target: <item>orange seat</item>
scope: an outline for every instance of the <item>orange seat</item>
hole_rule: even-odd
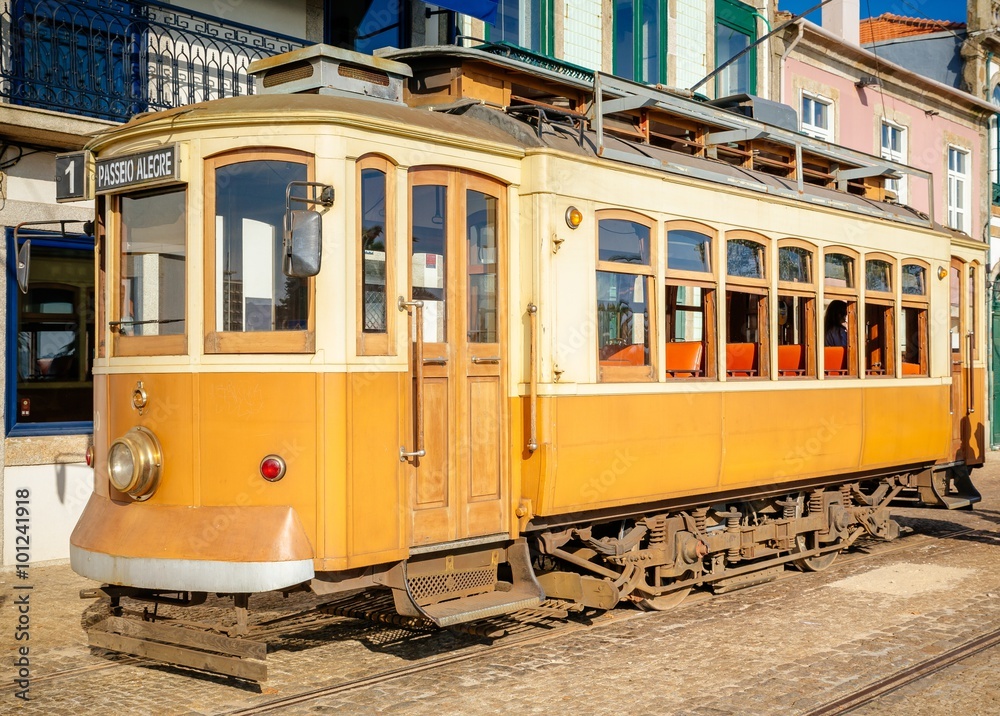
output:
[[[667,342],[666,347],[666,373],[668,378],[679,377],[699,377],[702,373],[701,369],[703,346],[702,342]]]
[[[796,376],[805,374],[804,361],[804,346],[800,344],[778,345],[778,360],[779,376]]]
[[[902,375],[922,375],[921,367],[919,363],[913,363],[904,361],[902,364]]]
[[[847,375],[846,356],[846,348],[842,346],[826,346],[824,349],[824,357],[825,373],[828,375]]]
[[[641,344],[632,344],[616,350],[612,346],[605,349],[613,352],[600,359],[600,365],[604,367],[615,366],[641,366],[646,365],[645,352],[645,347]]]
[[[757,343],[726,343],[726,359],[727,375],[731,377],[752,377],[758,375],[757,364]]]

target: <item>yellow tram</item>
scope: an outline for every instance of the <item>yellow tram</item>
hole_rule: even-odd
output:
[[[895,201],[882,182],[907,167],[824,143],[755,116],[767,107],[746,97],[723,106],[557,65],[541,67],[474,48],[423,48],[375,58],[318,46],[256,64],[260,93],[141,116],[91,142],[97,193],[98,348],[95,364],[95,491],[71,539],[72,566],[114,598],[229,593],[244,621],[248,594],[307,587],[320,595],[379,586],[392,589],[397,611],[445,626],[514,611],[553,595],[603,609],[628,599],[650,609],[668,608],[699,584],[734,588],[792,565],[819,570],[863,534],[894,538],[889,501],[962,508],[978,500],[968,472],[984,461],[984,246]]]

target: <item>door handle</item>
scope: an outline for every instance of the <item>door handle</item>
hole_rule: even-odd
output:
[[[408,312],[413,308],[416,324],[414,347],[414,363],[415,367],[414,394],[415,418],[415,450],[407,451],[405,447],[400,446],[399,455],[400,462],[405,462],[413,458],[420,458],[426,455],[424,447],[423,372],[424,361],[423,320],[423,301],[419,300],[406,301],[401,295],[397,303],[398,310]]]
[[[446,365],[448,361],[448,357],[435,357],[433,358],[426,358],[422,359],[423,365],[436,365],[441,366]]]
[[[500,356],[488,357],[483,357],[473,356],[471,359],[472,363],[477,364],[496,364],[500,362],[501,358]]]

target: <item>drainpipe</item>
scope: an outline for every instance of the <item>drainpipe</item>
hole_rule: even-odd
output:
[[[804,33],[803,19],[799,19],[795,24],[797,28],[797,32],[796,36],[788,46],[781,54],[779,58],[779,102],[783,104],[787,104],[785,100],[785,61],[787,57],[794,49],[802,38]]]

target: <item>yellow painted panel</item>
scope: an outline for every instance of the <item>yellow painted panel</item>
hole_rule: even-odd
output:
[[[199,374],[200,440],[200,486],[203,505],[240,505],[244,504],[287,505],[294,508],[315,548],[317,544],[317,501],[318,495],[317,424],[318,404],[322,394],[319,375],[313,374],[279,373],[250,374]],[[260,476],[259,465],[264,456],[272,453],[281,456],[287,463],[287,474],[277,482],[267,482]]]
[[[364,555],[371,555],[404,548],[403,523],[401,519],[404,495],[401,485],[401,463],[399,459],[399,446],[405,443],[399,433],[401,396],[407,379],[405,375],[393,373],[354,373],[349,376],[350,395],[348,404],[350,432],[349,476],[350,546],[351,564],[355,566],[362,564]]]
[[[544,477],[543,500],[535,509],[538,514],[554,514],[564,511],[630,503],[638,498],[651,499],[714,487],[718,480],[721,449],[722,393],[688,394],[581,396],[553,399],[555,469],[553,475]]]
[[[862,445],[862,391],[859,387],[840,390],[815,390],[736,392],[726,393],[724,433],[725,456],[722,469],[722,485],[727,487],[854,471],[858,468]]]
[[[159,487],[149,500],[150,504],[179,505],[194,504],[195,492],[194,480],[195,476],[194,441],[195,417],[192,412],[193,377],[189,374],[162,374],[143,373],[139,374],[109,376],[108,391],[108,406],[103,417],[108,418],[108,444],[136,426],[146,427],[158,437],[163,453],[163,468]],[[132,404],[132,394],[141,379],[148,403],[141,414]]]
[[[969,445],[966,451],[966,462],[970,464],[978,464],[984,462],[986,452],[989,448],[986,435],[986,426],[984,420],[987,410],[986,379],[986,371],[982,368],[974,368],[974,412],[965,417],[968,422],[962,435],[968,435]]]
[[[320,376],[324,386],[322,435],[324,442],[325,462],[322,473],[324,477],[323,494],[324,516],[323,533],[324,557],[340,561],[336,568],[346,568],[349,551],[348,540],[348,530],[350,502],[348,489],[347,376],[341,372]],[[317,569],[323,569],[325,565],[318,560]]]
[[[108,389],[108,377],[104,375],[95,375],[93,380],[94,390],[94,411],[95,415],[93,443],[94,449],[94,490],[96,494],[105,498],[109,497],[109,481],[107,469],[107,452],[112,439],[109,432]]]
[[[950,449],[952,425],[949,411],[950,395],[948,386],[923,386],[914,388],[867,391],[865,397],[865,436],[863,464],[869,466],[900,464],[927,459],[938,459]]]
[[[502,407],[500,392],[500,381],[497,377],[486,376],[469,378],[470,403],[471,409],[467,411],[469,441],[471,446],[468,457],[469,471],[468,500],[473,502],[484,499],[494,500],[500,497],[501,485],[501,447],[500,440],[503,430],[501,423]]]

